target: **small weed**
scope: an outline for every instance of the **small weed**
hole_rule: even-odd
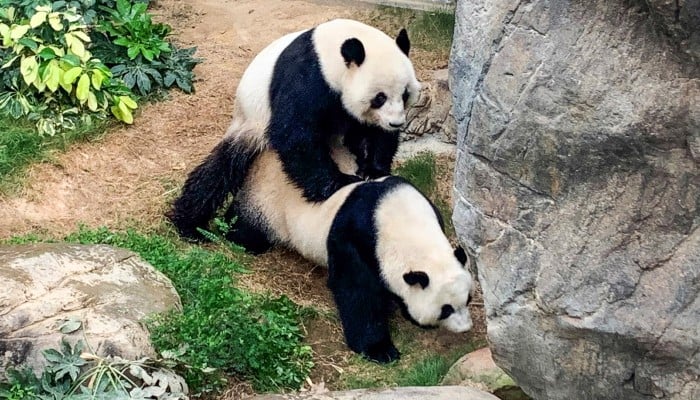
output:
[[[7,372],[7,382],[0,382],[0,399],[20,400],[29,399],[77,400],[112,399],[165,399],[178,400],[187,398],[188,388],[183,378],[174,372],[173,368],[186,369],[190,367],[173,358],[167,356],[157,359],[146,357],[136,360],[127,360],[113,356],[102,357],[92,353],[92,349],[85,349],[85,343],[79,339],[73,346],[65,336],[58,349],[46,349],[42,352],[47,364],[38,377],[30,367],[19,370],[10,368]],[[79,321],[77,327],[73,331],[80,329]]]

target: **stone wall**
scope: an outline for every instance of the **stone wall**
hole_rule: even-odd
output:
[[[656,1],[570,1],[464,0],[457,3],[457,20],[450,64],[450,86],[453,93],[458,153],[455,180],[456,207],[453,218],[460,241],[474,252],[487,310],[488,334],[495,360],[535,399],[700,399],[700,115],[700,0]]]

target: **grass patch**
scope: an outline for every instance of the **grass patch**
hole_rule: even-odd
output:
[[[54,150],[65,150],[69,144],[99,137],[111,124],[107,121],[99,121],[91,123],[82,123],[73,130],[65,131],[63,135],[57,135],[53,137],[40,136],[36,131],[34,123],[23,120],[17,120],[7,117],[0,117],[0,193],[6,193],[15,190],[20,184],[27,167],[33,163],[48,160]]]
[[[463,355],[487,345],[485,339],[478,339],[457,345],[452,349],[440,352],[426,348],[421,342],[419,338],[423,332],[416,334],[415,330],[420,330],[406,321],[400,321],[396,325],[392,336],[397,346],[402,352],[400,361],[386,365],[382,365],[367,361],[359,356],[353,357],[347,367],[347,373],[343,375],[338,385],[338,389],[380,388],[400,386],[431,386],[438,385],[453,364]],[[437,331],[430,331],[432,335]]]
[[[411,56],[417,69],[434,69],[446,66],[453,38],[455,19],[454,11],[450,9],[427,11],[416,10],[386,6],[379,6],[363,18],[364,22],[377,27],[391,36],[395,36],[403,28],[407,28],[412,45]]]
[[[438,174],[441,172],[434,154],[429,152],[422,152],[412,158],[405,161],[395,168],[394,173],[408,180],[413,184],[434,203],[441,215],[445,225],[445,229],[448,235],[452,235],[454,231],[451,219],[452,211],[446,199],[441,196],[438,190],[437,179]]]
[[[438,385],[449,369],[452,364],[445,356],[434,354],[422,359],[401,374],[397,380],[398,386],[434,386]]]
[[[185,246],[177,239],[157,234],[143,234],[135,231],[117,232],[102,228],[92,230],[83,228],[64,239],[69,242],[87,244],[106,244],[131,250],[169,277],[181,297],[184,310],[154,317],[149,323],[153,343],[157,351],[186,349],[180,360],[193,368],[181,370],[194,394],[219,389],[224,382],[224,373],[249,380],[258,391],[299,388],[313,366],[311,348],[303,343],[301,324],[304,311],[285,296],[274,298],[268,295],[250,293],[236,287],[235,275],[245,271],[235,254],[223,246],[207,249],[196,246]],[[40,241],[38,235],[12,239],[11,243],[23,243]],[[205,372],[209,368],[217,369],[215,373]]]

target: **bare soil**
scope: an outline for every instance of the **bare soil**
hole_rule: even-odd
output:
[[[157,17],[173,26],[176,41],[185,46],[197,46],[197,55],[205,61],[196,67],[195,93],[190,95],[173,91],[168,100],[143,106],[132,126],[118,126],[100,139],[72,146],[67,152],[56,154],[50,163],[37,164],[30,168],[25,185],[20,192],[0,197],[0,239],[32,232],[61,237],[75,230],[80,224],[90,227],[106,226],[115,229],[137,226],[141,229],[161,228],[166,225],[163,215],[171,200],[175,198],[186,175],[220,140],[230,121],[235,88],[246,66],[265,45],[286,33],[310,27],[332,18],[345,17],[367,20],[376,18],[372,7],[361,2],[278,0],[158,0],[151,3]],[[285,294],[300,305],[313,305],[321,316],[310,321],[306,327],[308,341],[314,350],[316,366],[306,387],[316,387],[322,382],[330,388],[341,386],[345,375],[364,369],[381,374],[381,369],[358,362],[344,344],[341,328],[335,319],[332,299],[325,285],[326,271],[313,265],[290,251],[279,249],[254,259],[252,269],[256,272],[241,277],[242,284],[253,290],[267,290],[277,294]],[[418,347],[445,354],[473,340],[484,340],[483,311],[478,306],[473,308],[476,328],[467,335],[458,335],[437,331],[423,331],[397,318],[397,329]],[[419,51],[413,55],[419,77],[426,76],[426,68],[446,66],[446,60],[430,59],[430,55]],[[453,157],[441,158],[444,170],[440,183],[441,191],[449,198]],[[221,398],[234,399],[251,392],[246,383],[232,382],[230,388]],[[401,363],[408,363],[419,355],[408,352]]]

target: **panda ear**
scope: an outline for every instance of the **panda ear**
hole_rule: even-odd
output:
[[[454,255],[463,266],[465,265],[468,260],[468,257],[464,249],[460,246],[458,246],[454,251]]]
[[[409,56],[410,46],[410,42],[406,29],[402,29],[399,33],[396,39],[396,43],[402,52],[407,56]]]
[[[421,271],[412,271],[404,274],[403,277],[404,281],[409,285],[412,286],[416,284],[420,284],[421,288],[424,289],[429,285],[429,277],[425,272]]]
[[[365,56],[365,51],[364,47],[362,43],[359,39],[355,38],[351,38],[346,40],[341,47],[341,54],[343,57],[348,68],[352,62],[358,67],[364,62]]]

